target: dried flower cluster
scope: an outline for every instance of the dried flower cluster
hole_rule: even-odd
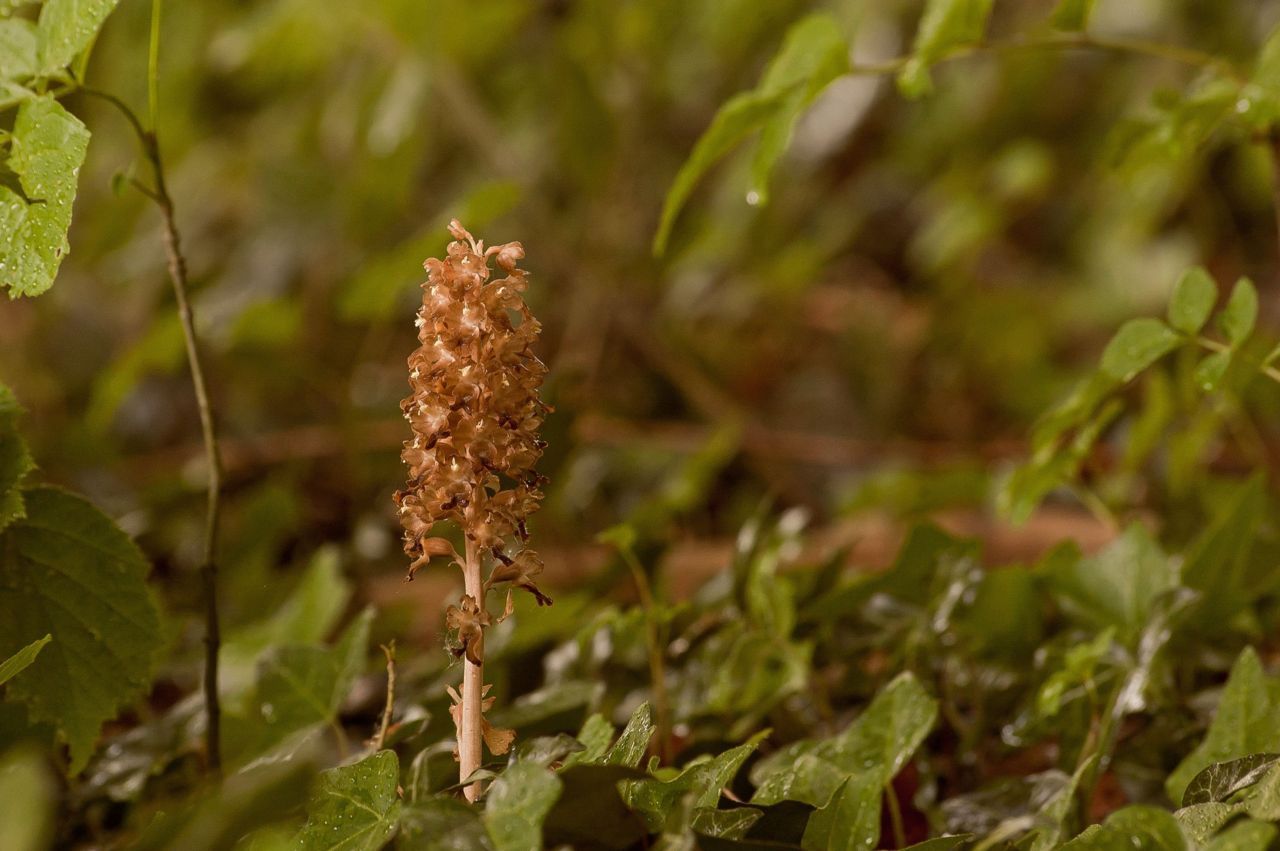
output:
[[[531,349],[541,329],[522,298],[528,274],[516,266],[525,254],[517,242],[486,248],[454,220],[449,227],[454,238],[444,259],[427,259],[423,302],[416,321],[420,346],[408,359],[411,394],[401,406],[414,434],[401,451],[408,470],[408,485],[395,496],[404,530],[404,550],[411,560],[408,578],[435,556],[449,557],[463,568],[467,591],[459,605],[448,608],[447,624],[458,640],[457,654],[478,670],[483,661],[483,630],[493,621],[484,604],[488,590],[500,584],[508,587],[507,612],[511,610],[511,589],[522,588],[532,593],[541,606],[552,602],[535,584],[543,563],[527,544],[526,518],[538,508],[544,479],[533,470],[544,446],[537,433],[548,410],[537,395],[547,370]],[[453,521],[462,529],[467,543],[465,556],[460,556],[449,541],[431,534],[440,521]],[[510,741],[504,732],[484,731],[491,748]],[[474,686],[477,704],[491,702],[478,681]],[[454,713],[463,742],[465,706]],[[491,563],[492,569],[481,583],[482,568]],[[468,700],[466,682],[461,702]]]

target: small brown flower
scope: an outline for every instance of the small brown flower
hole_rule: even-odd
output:
[[[464,596],[459,606],[449,606],[446,611],[446,623],[448,628],[457,632],[459,644],[454,653],[458,656],[465,656],[472,664],[479,665],[483,663],[484,649],[483,629],[492,623],[488,612],[481,607],[472,596]]]

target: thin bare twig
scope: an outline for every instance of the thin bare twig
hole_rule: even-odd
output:
[[[386,659],[387,680],[386,699],[378,730],[371,743],[372,747],[375,751],[383,748],[392,719],[396,684],[395,649],[395,642],[393,638],[388,644],[380,645]]]
[[[168,273],[176,301],[193,388],[200,418],[207,482],[207,503],[200,572],[205,605],[205,665],[203,682],[206,716],[205,738],[209,771],[216,776],[221,775],[220,705],[218,691],[218,658],[220,646],[220,631],[217,596],[216,542],[219,522],[222,469],[216,424],[205,375],[189,292],[188,272],[176,219],[174,203],[168,188],[158,139],[156,131],[147,129],[129,106],[117,96],[82,86],[81,91],[112,104],[125,118],[137,135],[143,156],[151,168],[154,183],[149,189],[136,180],[135,185],[160,208]]]

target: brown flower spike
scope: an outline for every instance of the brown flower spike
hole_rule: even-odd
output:
[[[486,593],[497,584],[528,590],[542,606],[552,602],[534,583],[543,563],[527,545],[526,518],[538,508],[545,480],[533,470],[544,446],[537,433],[548,410],[537,395],[547,370],[532,350],[541,328],[520,296],[527,284],[527,273],[517,267],[525,252],[516,242],[487,248],[454,220],[449,229],[454,238],[444,258],[425,261],[428,278],[417,320],[419,346],[408,359],[411,395],[400,404],[414,435],[404,446],[401,457],[408,467],[408,485],[394,496],[404,530],[404,550],[409,557],[408,580],[434,557],[447,557],[463,569],[465,594],[458,605],[449,607],[445,620],[457,639],[457,654],[464,658],[463,688],[452,713],[458,730],[460,773],[463,780],[480,766],[482,738],[495,754],[507,751],[513,734],[491,728],[482,713],[492,702],[483,683],[484,629],[493,621],[485,606]],[[447,539],[431,535],[435,524],[451,520],[464,531],[465,553],[461,557]],[[472,801],[480,790],[478,782],[463,790]]]

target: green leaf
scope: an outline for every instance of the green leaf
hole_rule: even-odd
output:
[[[1062,668],[1054,672],[1043,684],[1037,695],[1036,702],[1037,712],[1044,717],[1053,717],[1060,709],[1064,694],[1070,689],[1091,682],[1098,664],[1110,650],[1115,638],[1115,627],[1108,627],[1096,635],[1093,639],[1076,645],[1066,651]]]
[[[1255,818],[1267,821],[1280,820],[1280,768],[1274,765],[1248,794],[1243,802],[1243,807],[1247,813]]]
[[[1188,845],[1177,820],[1166,810],[1144,805],[1127,806],[1111,814],[1102,825],[1095,825],[1061,847],[1066,851],[1184,851]]]
[[[1265,851],[1271,844],[1278,832],[1275,825],[1255,820],[1244,820],[1233,824],[1202,847],[1204,851]]]
[[[1089,18],[1097,0],[1059,0],[1050,18],[1051,25],[1057,29],[1068,31],[1081,31],[1086,29]]]
[[[1197,364],[1193,377],[1196,384],[1208,393],[1217,389],[1231,364],[1233,351],[1219,351],[1210,353]]]
[[[1181,800],[1190,783],[1200,772],[1214,763],[1237,759],[1253,754],[1280,750],[1280,712],[1273,704],[1267,680],[1256,652],[1247,646],[1235,662],[1221,697],[1216,713],[1204,739],[1171,773],[1166,782],[1166,790],[1171,800]]]
[[[493,848],[484,829],[479,811],[456,798],[436,797],[405,807],[400,816],[400,831],[396,838],[395,847],[398,851],[487,851]]]
[[[1048,580],[1064,609],[1078,621],[1098,628],[1115,627],[1124,643],[1130,643],[1147,623],[1154,603],[1160,595],[1179,584],[1178,563],[1163,552],[1143,525],[1135,523],[1097,555],[1087,558],[1055,560],[1048,565]]]
[[[1185,272],[1177,282],[1168,309],[1168,321],[1176,329],[1190,335],[1198,334],[1207,321],[1217,300],[1217,286],[1206,270],[1200,267],[1193,267]]]
[[[768,202],[768,182],[778,161],[790,142],[796,124],[801,114],[830,83],[848,71],[848,46],[838,22],[829,14],[815,13],[797,22],[788,31],[781,50],[766,70],[759,89],[764,92],[788,91],[787,98],[764,124],[751,171],[752,183],[747,196],[752,204],[762,205]]]
[[[575,765],[562,768],[558,775],[563,785],[562,793],[542,823],[547,845],[551,847],[597,847],[609,849],[625,849],[633,847],[649,834],[641,820],[627,807],[620,794],[620,781],[644,779],[648,776],[638,769],[614,765]]]
[[[1236,804],[1229,804],[1218,802],[1211,802],[1184,807],[1176,811],[1174,815],[1184,834],[1190,838],[1192,842],[1202,844],[1206,842],[1219,831],[1221,827],[1240,813],[1240,806]]]
[[[966,833],[962,834],[942,836],[920,842],[906,847],[903,851],[951,851],[973,841],[974,835]]]
[[[366,609],[351,624],[332,648],[303,644],[289,644],[276,647],[260,663],[255,691],[250,700],[241,726],[228,739],[242,756],[254,755],[282,741],[291,733],[313,724],[334,724],[341,704],[365,661],[373,610]]]
[[[354,764],[327,770],[321,773],[307,805],[307,821],[295,839],[295,847],[301,851],[379,851],[396,830],[402,805],[398,796],[399,762],[394,751],[382,750]]]
[[[1233,347],[1238,347],[1249,337],[1255,327],[1258,310],[1258,298],[1255,286],[1249,279],[1241,277],[1237,282],[1226,305],[1218,316],[1218,324]]]
[[[805,851],[862,851],[874,847],[879,838],[881,787],[876,776],[868,773],[854,775],[845,780],[827,805],[816,810],[811,816],[804,832],[801,845]]]
[[[52,640],[51,634],[33,642],[0,663],[0,686],[31,665],[35,660],[42,648]]]
[[[783,800],[794,800],[820,807],[827,805],[843,781],[855,774],[870,775],[879,788],[883,788],[899,771],[936,723],[937,705],[911,673],[903,672],[880,691],[865,712],[838,736],[823,740],[800,740],[766,757],[752,767],[751,779],[757,788],[751,802],[755,804],[773,804]]]
[[[1251,586],[1249,571],[1256,530],[1265,512],[1266,496],[1262,477],[1255,474],[1231,494],[1218,514],[1188,549],[1182,571],[1184,585],[1204,594],[1196,620],[1204,627],[1210,629],[1223,625],[1258,592]]]
[[[604,716],[598,713],[594,713],[586,719],[575,738],[584,749],[568,755],[563,764],[563,769],[578,764],[589,765],[602,763],[613,739],[614,728]]]
[[[1100,368],[1109,376],[1120,381],[1127,381],[1178,346],[1182,339],[1162,321],[1151,318],[1140,318],[1126,322],[1109,343],[1103,354]]]
[[[71,773],[77,773],[88,759],[103,723],[114,717],[120,708],[148,690],[161,635],[159,613],[145,579],[150,566],[135,545],[113,522],[82,498],[49,487],[25,491],[26,517],[13,523],[0,536],[0,612],[0,654],[7,655],[44,635],[53,635],[53,641],[37,658],[26,675],[7,684],[9,698],[24,702],[33,720],[51,722],[71,747]]]
[[[24,79],[35,75],[37,62],[37,35],[35,26],[32,22],[22,18],[2,18],[0,22],[0,77],[9,80]]]
[[[52,97],[43,96],[25,101],[19,107],[12,134],[9,166],[19,178],[26,195],[36,201],[28,203],[10,189],[0,186],[0,286],[8,289],[11,297],[36,295],[50,288],[63,258],[69,250],[67,232],[70,225],[79,169],[83,162],[90,134],[80,121],[62,108]]]
[[[50,74],[65,67],[90,44],[107,17],[117,4],[118,0],[46,0],[38,20],[39,42],[39,65],[41,74]]]
[[[1280,759],[1280,754],[1270,753],[1259,753],[1224,762],[1216,762],[1199,772],[1191,781],[1183,794],[1182,807],[1204,803],[1225,801],[1237,792],[1256,783],[1265,776]]]
[[[637,812],[652,832],[660,832],[667,827],[668,818],[682,801],[688,796],[692,808],[715,808],[719,801],[722,789],[730,783],[743,763],[756,747],[756,743],[752,741],[723,752],[710,759],[691,765],[674,778],[664,781],[651,778],[621,781],[619,787],[624,803]]]
[[[24,501],[18,488],[25,476],[35,467],[25,442],[17,428],[17,420],[22,410],[12,392],[0,383],[0,532],[12,521],[25,515]]]
[[[742,840],[750,828],[764,815],[761,810],[745,807],[723,810],[703,807],[694,810],[691,826],[693,831],[704,836],[733,840]]]
[[[496,851],[542,851],[542,823],[561,794],[562,784],[559,778],[549,770],[527,762],[517,762],[508,767],[498,778],[488,792],[483,820],[488,834]]]
[[[655,729],[653,719],[653,713],[646,701],[635,709],[618,740],[598,763],[605,765],[619,765],[633,768],[639,765],[645,754]]]
[[[905,96],[915,98],[927,93],[931,87],[928,68],[956,48],[981,41],[994,0],[928,0],[915,38],[912,57],[898,77],[899,88]]]
[[[351,595],[351,584],[342,576],[338,550],[333,547],[322,547],[312,558],[306,570],[289,597],[262,621],[244,626],[231,633],[223,643],[220,654],[221,690],[231,693],[248,685],[256,664],[272,646],[288,644],[318,644],[330,635],[346,607]]]
[[[789,29],[778,54],[770,64],[757,87],[737,95],[722,105],[676,176],[665,198],[658,228],[653,241],[653,253],[658,257],[664,253],[676,218],[696,184],[710,168],[751,133],[762,129],[763,135],[752,169],[753,186],[749,198],[753,203],[761,203],[766,196],[768,179],[779,157],[789,141],[798,116],[829,83],[848,70],[847,47],[837,21],[828,14],[817,13],[800,20]]]
[[[57,797],[57,789],[48,769],[46,758],[37,752],[25,749],[12,750],[0,757],[0,799],[3,803],[4,817],[0,819],[0,847],[8,851],[44,851],[50,847],[54,832],[54,810]]]

